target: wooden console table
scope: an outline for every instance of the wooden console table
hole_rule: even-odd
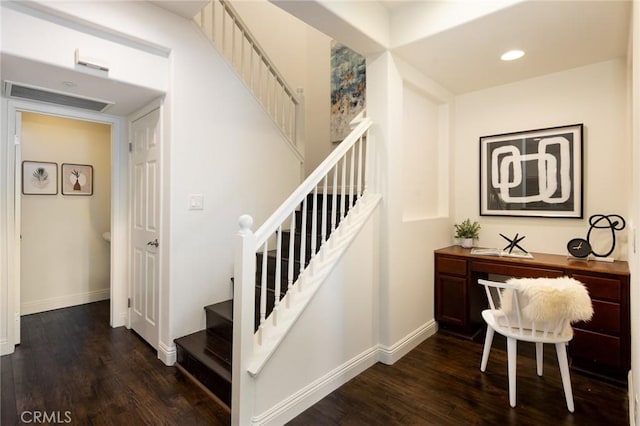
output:
[[[435,316],[441,329],[472,336],[484,326],[480,313],[487,305],[483,288],[476,283],[479,278],[487,278],[491,274],[513,277],[551,277],[570,276],[582,282],[587,288],[592,299],[594,315],[591,321],[574,324],[574,337],[569,346],[572,367],[624,381],[630,366],[630,312],[629,290],[630,274],[627,261],[617,261],[613,263],[573,259],[566,256],[540,253],[532,253],[533,259],[477,255],[471,255],[471,250],[456,246],[435,250]]]

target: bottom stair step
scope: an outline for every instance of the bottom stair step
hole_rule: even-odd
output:
[[[203,330],[177,339],[175,341],[177,349],[177,363],[194,377],[222,401],[230,407],[231,405],[231,371],[229,365],[209,355],[207,349],[207,331]]]

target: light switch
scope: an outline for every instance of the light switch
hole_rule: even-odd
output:
[[[190,194],[189,199],[189,210],[203,210],[203,194]]]

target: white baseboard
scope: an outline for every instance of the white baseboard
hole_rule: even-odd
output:
[[[160,341],[158,344],[158,348],[157,355],[160,360],[167,366],[171,366],[175,364],[177,359],[177,350],[175,345],[168,345]]]
[[[431,320],[419,328],[409,334],[392,346],[378,345],[378,360],[383,363],[389,365],[393,364],[425,340],[433,335],[437,332],[437,324],[435,320]]]
[[[26,315],[83,304],[95,302],[110,299],[110,288],[86,292],[73,294],[44,299],[23,303],[21,304],[20,315]]]
[[[123,326],[129,328],[127,324],[128,314],[127,310],[119,313],[117,313],[113,324],[112,325],[114,328]]]
[[[333,391],[351,379],[375,364],[377,360],[377,348],[374,347],[358,355],[312,383],[271,408],[265,412],[252,418],[252,425],[279,425],[284,424],[292,419]]]
[[[633,378],[632,370],[630,370],[628,374],[628,390],[629,412],[630,426],[636,426],[636,417],[635,413],[637,409],[634,395]]]
[[[1,339],[0,342],[0,356],[2,356],[12,354],[15,350],[15,346],[9,344],[8,339]]]
[[[263,413],[252,418],[252,425],[275,425],[284,424],[299,414],[342,385],[378,362],[393,364],[429,337],[437,332],[437,322],[431,320],[392,346],[378,345],[362,353],[320,378]]]

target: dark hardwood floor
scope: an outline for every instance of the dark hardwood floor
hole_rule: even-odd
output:
[[[22,317],[22,342],[13,354],[1,357],[1,422],[3,426],[32,423],[37,413],[45,413],[61,423],[70,418],[72,425],[224,425],[231,423],[228,412],[212,402],[205,392],[187,380],[173,367],[168,367],[156,358],[155,351],[133,332],[122,327],[113,329],[109,325],[109,301],[94,303]]]
[[[533,344],[519,343],[517,387],[517,408],[510,408],[508,398],[506,342],[496,334],[486,373],[481,373],[479,368],[483,344],[439,333],[424,342],[392,366],[378,363],[323,399],[290,422],[289,426],[304,425],[509,425],[629,425],[627,391],[624,386],[610,384],[575,372],[571,374],[575,408],[574,414],[567,412],[559,370],[552,346],[546,344],[543,378],[536,376]]]
[[[1,358],[1,425],[33,423],[32,412],[56,413],[63,424],[67,411],[73,425],[229,425],[229,414],[210,399],[204,391],[184,378],[175,368],[164,366],[151,348],[134,333],[123,328],[111,329],[108,324],[108,301],[22,317],[22,343],[13,354]],[[518,407],[509,408],[507,391],[506,354],[501,350],[492,350],[487,373],[479,372],[481,344],[437,333],[392,366],[377,364],[326,397],[292,421],[290,425],[557,425],[628,425],[627,389],[572,372],[572,380],[576,410],[572,415],[566,408],[555,356],[546,356],[544,378],[536,377],[534,359],[526,357],[527,347],[518,346],[525,355],[518,358]]]

